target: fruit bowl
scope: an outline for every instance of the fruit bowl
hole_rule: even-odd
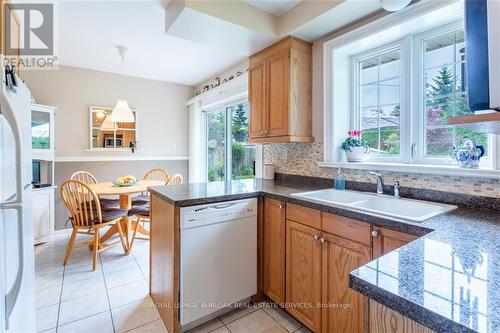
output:
[[[131,175],[127,176],[121,177],[112,183],[116,186],[122,187],[126,187],[133,186],[137,184],[137,180],[134,176],[130,176]]]

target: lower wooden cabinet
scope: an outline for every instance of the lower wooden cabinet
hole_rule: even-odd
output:
[[[290,313],[310,329],[315,332],[320,332],[321,328],[321,307],[317,306],[321,304],[321,254],[320,231],[316,229],[288,220],[286,223],[286,290],[287,311]]]
[[[339,237],[324,232],[321,239],[323,244],[322,253],[322,332],[366,332],[368,327],[368,299],[362,295],[349,288],[349,273],[355,269],[365,264],[371,260],[371,247]]]
[[[264,274],[264,292],[271,300],[280,305],[285,303],[285,251],[286,247],[285,238],[286,231],[285,216],[285,206],[284,202],[268,198],[264,199],[264,224],[263,228],[264,232],[264,266],[263,270]]]
[[[371,232],[371,226],[362,222],[296,205],[289,204],[276,200],[264,198],[264,255],[263,279],[264,293],[273,301],[282,306],[286,305],[286,310],[314,333],[341,333],[384,332],[378,330],[383,323],[371,324],[373,314],[369,308],[369,299],[349,288],[349,273],[357,268],[382,255],[406,244],[418,237],[384,228],[374,227]]]
[[[375,226],[372,231],[373,243],[373,260],[381,256],[405,245],[414,240],[418,238],[418,236],[416,236],[400,232],[385,228]]]
[[[434,333],[436,332],[390,309],[372,300],[370,302],[370,317],[369,321],[370,333],[399,333],[403,332],[406,333]]]

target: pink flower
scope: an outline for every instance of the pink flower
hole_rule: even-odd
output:
[[[350,137],[354,137],[359,138],[361,137],[362,131],[360,130],[350,130],[347,132]]]

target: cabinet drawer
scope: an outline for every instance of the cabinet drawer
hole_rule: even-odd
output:
[[[293,221],[318,229],[321,229],[321,212],[317,210],[293,204],[287,204],[286,214],[286,218]]]
[[[371,224],[344,217],[332,214],[327,213],[323,213],[323,217],[322,230],[331,234],[363,244],[370,246],[371,244]]]

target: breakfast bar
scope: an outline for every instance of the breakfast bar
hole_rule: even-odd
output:
[[[204,204],[228,202],[248,198],[258,198],[258,216],[257,233],[258,251],[257,300],[267,297],[280,305],[300,302],[295,292],[294,269],[301,270],[289,255],[294,255],[296,248],[290,246],[289,240],[299,230],[306,236],[308,230],[320,230],[319,244],[333,250],[339,244],[352,252],[341,252],[346,258],[355,253],[367,253],[346,266],[351,267],[344,276],[326,278],[335,280],[343,294],[327,296],[318,289],[318,299],[331,305],[333,300],[352,305],[350,311],[324,310],[317,312],[285,308],[293,316],[313,331],[324,328],[344,327],[344,331],[369,330],[373,332],[440,332],[496,332],[500,330],[500,312],[496,310],[500,304],[500,244],[500,226],[498,200],[482,201],[484,209],[480,210],[472,206],[478,198],[462,196],[443,198],[438,191],[426,194],[428,201],[432,193],[436,202],[456,203],[460,208],[421,222],[402,221],[330,204],[314,202],[294,194],[328,187],[326,183],[297,181],[290,179],[272,181],[257,179],[237,181],[191,184],[172,187],[159,186],[148,188],[152,195],[151,218],[151,268],[150,293],[169,332],[179,332],[179,280],[180,262],[179,212],[182,207]],[[286,269],[283,273],[283,285],[272,291],[269,271],[279,272],[279,267],[271,266],[266,239],[270,234],[268,229],[274,222],[267,210],[274,201],[280,204],[274,208],[285,210],[287,230]],[[321,261],[321,252],[326,253],[324,249],[318,248],[312,235],[306,241],[313,246],[310,255],[319,255],[318,268],[324,279],[328,261]],[[305,303],[314,300],[314,292],[312,288],[311,295],[303,295]],[[280,288],[285,289],[283,304],[278,303]],[[418,193],[410,194],[403,187],[402,194],[418,198]],[[304,272],[318,269],[314,265]],[[272,240],[275,245],[281,241],[277,238]],[[315,281],[315,276],[308,276],[309,281]],[[338,226],[349,227],[348,232]],[[273,251],[282,251],[275,246]]]

